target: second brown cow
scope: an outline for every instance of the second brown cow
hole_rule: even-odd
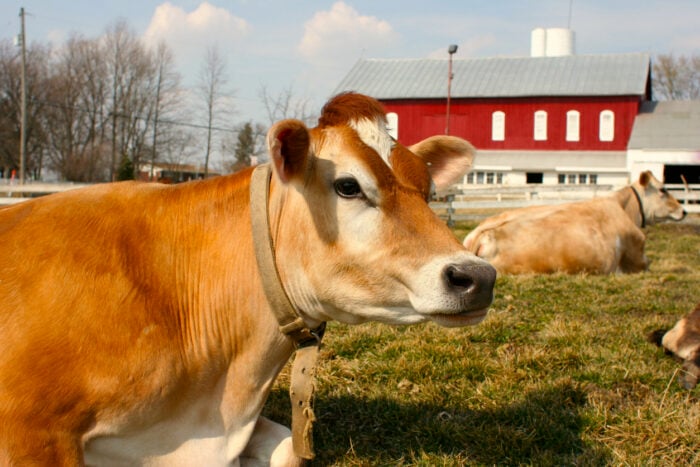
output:
[[[644,253],[645,235],[642,229],[646,225],[669,219],[678,221],[684,218],[685,212],[679,202],[664,189],[662,183],[648,171],[640,174],[639,179],[630,185],[617,191],[613,195],[579,202],[556,205],[531,207],[507,211],[485,220],[465,238],[464,245],[468,250],[489,261],[499,272],[509,274],[538,273],[581,273],[604,274],[617,272],[632,273],[647,270],[649,263]]]

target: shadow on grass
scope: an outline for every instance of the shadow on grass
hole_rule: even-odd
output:
[[[487,409],[466,410],[456,405],[406,404],[387,399],[361,400],[351,395],[327,399],[320,393],[316,403],[317,422],[314,427],[315,449],[318,457],[311,464],[317,466],[333,464],[384,465],[437,463],[450,466],[453,459],[471,464],[542,465],[603,465],[610,461],[609,453],[595,446],[588,445],[580,439],[585,423],[580,413],[586,404],[586,395],[579,387],[565,383],[546,390],[527,393],[519,400],[511,404]],[[273,398],[281,401],[286,395],[274,394]]]

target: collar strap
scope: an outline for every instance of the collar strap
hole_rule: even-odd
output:
[[[630,185],[630,187],[632,190],[638,203],[641,217],[642,219],[641,227],[645,229],[646,221],[643,206],[640,195],[637,191],[634,186]]]
[[[269,163],[258,166],[253,172],[251,180],[250,201],[251,220],[253,233],[253,239],[256,259],[263,287],[268,303],[278,322],[280,331],[294,340],[297,347],[308,345],[316,341],[320,342],[325,328],[325,322],[315,329],[310,329],[299,315],[291,302],[282,285],[276,263],[273,240],[270,232],[268,208],[270,182],[272,173]]]
[[[266,299],[278,322],[279,330],[294,341],[296,352],[291,371],[290,396],[292,407],[292,443],[295,454],[302,459],[313,459],[315,455],[313,448],[313,424],[316,419],[313,410],[315,370],[326,325],[324,321],[316,329],[310,329],[299,315],[291,302],[282,285],[276,265],[273,240],[270,232],[268,207],[271,170],[269,163],[257,166],[252,175],[250,193],[250,206],[254,248],[258,267]]]

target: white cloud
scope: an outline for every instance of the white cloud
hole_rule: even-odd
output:
[[[244,19],[237,17],[224,8],[214,6],[207,2],[203,2],[194,10],[188,13],[183,9],[166,1],[157,7],[149,25],[144,35],[144,40],[150,44],[156,44],[161,41],[167,43],[181,63],[189,63],[197,57],[203,57],[208,46],[218,45],[229,50],[235,46],[250,33],[251,27]]]
[[[319,11],[305,24],[303,37],[298,47],[300,53],[308,62],[331,61],[351,57],[355,60],[360,57],[365,50],[370,50],[372,55],[376,55],[377,51],[394,44],[398,40],[398,35],[388,22],[371,16],[362,16],[354,9],[342,1],[337,1],[329,11]]]
[[[327,99],[335,86],[360,58],[380,57],[393,48],[399,41],[399,35],[387,21],[370,16],[364,16],[342,1],[336,1],[329,10],[316,12],[304,25],[304,34],[297,47],[297,51],[306,64],[296,79],[304,87],[303,91],[323,100]]]

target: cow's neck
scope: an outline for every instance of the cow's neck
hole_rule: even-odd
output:
[[[197,343],[205,342],[209,344],[207,349],[189,348],[188,354],[194,353],[195,357],[210,360],[235,358],[241,349],[251,349],[259,347],[273,359],[281,358],[287,360],[294,348],[278,330],[274,316],[268,313],[252,312],[265,307],[265,295],[256,272],[249,212],[248,193],[250,188],[249,179],[245,174],[236,174],[228,177],[218,177],[207,182],[213,185],[219,184],[219,191],[227,194],[228,200],[225,212],[210,208],[212,202],[209,197],[202,197],[191,209],[206,211],[205,217],[199,217],[200,221],[190,234],[209,239],[208,231],[215,230],[226,232],[219,243],[203,240],[199,242],[202,246],[194,262],[181,266],[176,274],[176,283],[183,284],[179,290],[182,295],[180,307],[187,312],[180,318],[189,324],[184,327],[186,334],[183,339],[187,348],[188,342]],[[211,278],[212,284],[202,284],[202,279]],[[217,292],[205,294],[201,293],[203,289]]]
[[[618,191],[616,196],[618,201],[625,212],[628,216],[638,227],[643,228],[646,226],[646,217],[644,213],[644,205],[638,190],[632,185],[630,185]]]
[[[320,341],[326,323],[322,323],[312,330],[306,323],[294,304],[290,300],[282,284],[276,260],[275,247],[268,212],[271,171],[269,163],[256,167],[251,179],[251,219],[255,253],[262,284],[268,303],[279,324],[281,331],[288,336],[299,346],[316,341]]]

